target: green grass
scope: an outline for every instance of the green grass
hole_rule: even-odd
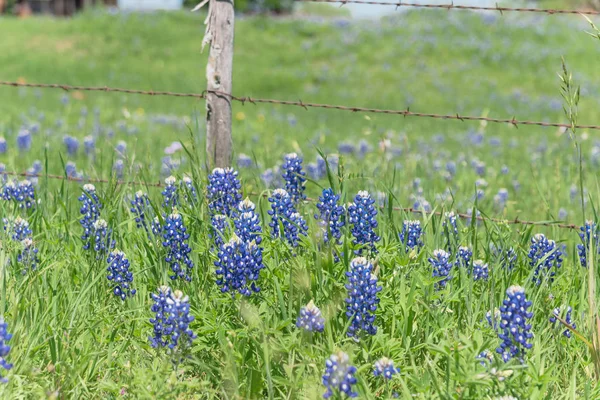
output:
[[[373,263],[382,288],[376,321],[379,333],[356,342],[346,336],[345,275],[353,249],[349,229],[344,229],[342,262],[334,262],[330,248],[320,244],[315,205],[309,201],[298,208],[309,224],[309,234],[295,250],[269,236],[267,188],[258,175],[292,151],[302,152],[308,164],[318,153],[335,154],[339,143],[367,141],[374,149],[363,157],[341,156],[339,170],[306,185],[309,196],[315,198],[323,187],[333,186],[346,205],[360,189],[387,196],[392,206],[413,206],[413,178],[421,178],[422,194],[437,211],[472,209],[477,175],[470,164],[474,159],[485,162],[486,196],[475,204],[484,216],[556,221],[561,207],[568,211],[567,223],[582,224],[584,217],[594,219],[598,190],[597,131],[577,131],[583,154],[582,182],[587,194],[570,194],[571,185],[580,186],[579,163],[569,133],[547,128],[410,118],[264,105],[233,104],[235,153],[252,155],[260,168],[240,169],[244,195],[257,203],[265,235],[263,242],[265,267],[259,279],[261,292],[247,299],[233,298],[217,288],[206,200],[179,207],[188,228],[195,267],[191,283],[169,282],[164,248],[137,228],[128,201],[137,189],[147,190],[155,207],[161,209],[160,189],[116,185],[113,167],[117,140],[127,142],[124,179],[158,181],[164,146],[179,140],[186,148],[173,157],[183,162],[176,175],[190,174],[201,195],[205,193],[203,101],[102,93],[65,93],[0,87],[0,136],[6,137],[10,150],[0,156],[8,171],[24,171],[38,158],[48,174],[63,174],[66,162],[73,161],[86,176],[110,178],[112,183],[98,185],[103,217],[113,229],[118,248],[130,257],[137,295],[123,303],[112,296],[104,261],[82,250],[78,184],[40,178],[35,210],[20,210],[10,202],[0,202],[0,217],[24,216],[30,223],[41,261],[36,270],[23,274],[16,258],[21,246],[4,234],[0,254],[2,279],[0,308],[14,336],[11,342],[9,383],[0,387],[2,398],[319,398],[324,391],[320,381],[326,359],[340,348],[348,353],[356,366],[360,398],[388,398],[393,390],[402,398],[493,398],[508,394],[520,398],[598,398],[600,394],[591,353],[579,338],[566,339],[548,320],[554,307],[571,305],[577,328],[585,338],[592,339],[587,285],[597,274],[579,266],[577,232],[556,227],[460,222],[459,242],[490,265],[490,280],[474,282],[465,270],[455,270],[448,288],[436,292],[428,260],[433,250],[444,246],[442,218],[434,215],[421,218],[426,234],[421,252],[406,252],[397,235],[405,219],[416,217],[384,207],[378,213],[379,252]],[[580,18],[482,15],[461,12],[427,12],[415,11],[377,22],[318,19],[247,17],[236,20],[234,94],[270,98],[429,112],[565,122],[558,76],[563,56],[582,92],[578,122],[594,124],[600,119],[597,73],[598,42],[583,32],[589,28]],[[0,80],[94,85],[200,93],[205,87],[205,54],[200,54],[204,15],[183,14],[110,15],[96,10],[68,20],[41,18],[0,20]],[[507,288],[515,283],[524,286],[533,306],[533,346],[524,364],[494,360],[493,369],[480,366],[475,357],[485,349],[495,350],[500,341],[485,320],[486,312],[500,306]],[[149,294],[165,283],[188,294],[195,321],[190,325],[197,335],[188,358],[175,368],[166,353],[152,349],[147,339],[152,332]],[[566,246],[567,255],[553,282],[533,285],[527,255],[531,237],[540,232]],[[299,308],[313,299],[327,319],[325,333],[309,337],[294,326]],[[81,138],[98,133],[95,156],[65,154],[63,134]],[[372,376],[372,364],[383,355],[393,359],[402,371],[387,387]],[[18,153],[15,140],[21,124],[36,121],[44,114],[30,152]],[[514,271],[505,270],[489,246],[513,247],[519,256]],[[509,188],[508,206],[499,209],[492,198],[500,188]],[[450,182],[444,172],[447,161],[456,161],[457,174]],[[176,124],[157,123],[160,115],[174,116]],[[480,146],[467,133],[484,135]]]

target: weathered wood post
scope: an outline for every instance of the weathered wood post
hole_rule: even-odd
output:
[[[207,85],[206,105],[207,111],[206,117],[207,133],[206,143],[207,161],[209,168],[218,167],[227,167],[231,165],[232,151],[232,114],[231,99],[228,95],[232,93],[233,46],[234,40],[234,5],[233,0],[209,0],[209,10],[206,22],[207,26],[203,46],[210,42],[210,50],[206,69]]]

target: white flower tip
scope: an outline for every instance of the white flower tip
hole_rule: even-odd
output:
[[[165,184],[168,185],[174,185],[177,181],[177,180],[174,176],[170,176],[165,179]]]
[[[86,183],[88,184],[84,184],[83,187],[84,191],[88,192],[89,193],[94,192],[96,189],[94,185],[92,184]]]

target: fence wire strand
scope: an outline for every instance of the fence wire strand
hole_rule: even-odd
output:
[[[129,186],[136,185],[142,187],[165,187],[161,182],[130,181],[89,178],[70,177],[62,175],[50,174],[34,174],[26,172],[15,172],[5,171],[0,173],[0,177],[3,175],[30,178],[60,180],[79,183],[96,183],[111,184]],[[522,220],[518,218],[510,219],[506,219],[490,217],[485,217],[478,215],[473,216],[465,213],[454,213],[457,217],[467,220],[473,219],[483,222],[491,222],[500,224],[519,225],[526,225],[554,227],[573,230],[577,230],[581,227],[573,224],[567,224],[550,221],[534,221]],[[439,211],[428,211],[407,207],[399,207],[395,206],[391,208],[396,211],[415,214],[443,216],[444,214]],[[308,203],[316,203],[318,200],[311,198],[305,198]],[[250,195],[267,197],[268,194],[249,193]],[[384,210],[387,208],[383,206],[380,209]]]
[[[382,109],[307,102],[300,100],[294,101],[236,96],[221,91],[207,90],[200,93],[183,93],[164,91],[153,91],[121,88],[103,87],[91,87],[56,84],[28,83],[0,81],[0,86],[60,89],[67,91],[72,91],[120,92],[122,93],[155,96],[167,96],[205,99],[208,93],[226,97],[243,105],[250,103],[255,105],[260,103],[300,107],[306,110],[310,108],[330,109],[358,113],[364,113],[398,115],[406,117],[413,117],[464,121],[475,121],[508,124],[518,128],[519,125],[565,128],[600,130],[600,125],[572,125],[567,123],[549,122],[525,120],[519,120],[515,118],[495,118],[454,114],[444,114],[413,112],[408,108],[404,110]]]
[[[501,14],[505,12],[538,13],[550,15],[600,15],[600,11],[588,10],[552,9],[548,9],[524,7],[502,7],[497,4],[494,6],[476,6],[448,4],[430,4],[403,2],[385,2],[365,0],[293,0],[299,2],[331,3],[344,5],[349,4],[374,5],[385,6],[393,6],[399,9],[403,7],[410,8],[442,9],[449,10],[495,11]]]

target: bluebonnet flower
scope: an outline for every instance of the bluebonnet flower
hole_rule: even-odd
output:
[[[471,164],[475,171],[477,175],[481,176],[485,175],[486,166],[484,162],[477,160],[473,160]]]
[[[443,249],[438,249],[433,251],[433,256],[428,259],[428,260],[432,267],[432,276],[435,278],[444,278],[436,282],[435,286],[437,290],[443,289],[451,278],[450,274],[452,266],[449,260],[451,255]]]
[[[178,169],[180,165],[180,161],[173,159],[169,156],[166,156],[162,158],[161,163],[161,174],[164,175],[169,175],[171,174]]]
[[[383,357],[374,363],[374,368],[373,373],[375,377],[381,376],[388,380],[392,379],[393,375],[400,373],[400,369],[395,367],[394,366],[394,362],[390,358]]]
[[[327,389],[323,396],[326,399],[334,395],[334,393],[343,393],[349,397],[353,398],[358,396],[358,393],[353,391],[352,386],[357,383],[357,379],[353,376],[356,372],[356,367],[351,365],[348,355],[341,351],[332,355],[326,362],[326,367],[325,372],[322,378],[322,383]]]
[[[493,315],[491,311],[487,311],[486,314],[486,319],[490,327],[494,329],[495,330],[497,330],[498,325],[501,318],[501,314],[500,310],[496,308],[493,313]]]
[[[27,129],[24,129],[20,130],[17,136],[17,145],[20,151],[27,151],[31,149],[32,141],[32,137],[30,131],[26,130]]]
[[[419,220],[404,220],[403,223],[403,228],[399,236],[400,240],[405,246],[405,250],[407,253],[413,249],[418,250],[423,246],[422,237],[422,231],[421,224]]]
[[[95,151],[95,140],[93,136],[85,136],[83,140],[85,153],[89,156],[93,155]]]
[[[372,152],[373,148],[366,140],[362,139],[361,139],[358,144],[358,156],[359,158],[363,158],[365,157],[367,153]]]
[[[14,194],[14,198],[18,203],[20,208],[26,208],[28,209],[35,205],[35,192],[33,184],[30,180],[24,180],[19,183],[17,190]]]
[[[63,138],[63,143],[65,144],[67,152],[70,155],[76,155],[79,148],[79,140],[76,138],[69,135],[65,135]]]
[[[238,156],[237,160],[237,164],[239,168],[251,168],[254,164],[252,159],[248,156],[246,154],[240,153]]]
[[[530,260],[530,266],[535,268],[533,279],[536,284],[541,284],[545,275],[549,276],[549,281],[552,282],[557,270],[562,266],[562,253],[553,240],[549,240],[542,234],[535,234],[531,240],[531,244],[528,256]]]
[[[532,312],[526,311],[531,307],[532,303],[526,297],[524,288],[515,285],[508,288],[506,292],[508,298],[503,301],[503,306],[500,307],[501,317],[500,327],[501,331],[498,335],[502,342],[496,351],[506,363],[513,357],[519,357],[522,363],[527,349],[531,349],[532,345],[528,340],[532,338],[531,325],[526,322],[534,316]]]
[[[325,243],[329,243],[332,238],[337,244],[341,244],[341,229],[344,225],[344,208],[337,203],[340,197],[341,196],[335,194],[331,188],[328,188],[323,190],[323,191],[316,206],[319,211],[319,214],[315,214],[315,219],[319,220],[319,224],[322,228],[324,232],[323,238]]]
[[[260,225],[260,220],[255,211],[255,205],[247,198],[238,204],[238,213],[234,220],[235,230],[236,235],[244,242],[249,242],[254,241],[258,246],[262,241],[262,229]]]
[[[181,184],[181,189],[183,190],[184,194],[184,200],[189,204],[194,204],[197,199],[197,192],[195,187],[194,187],[192,179],[188,176],[184,176],[182,179]]]
[[[4,137],[0,137],[0,154],[5,154],[7,150],[7,143]]]
[[[2,188],[2,199],[8,201],[12,199],[17,189],[15,181],[10,180],[12,181],[7,182]]]
[[[5,359],[9,353],[11,348],[8,343],[12,337],[12,334],[8,333],[8,325],[3,318],[0,318],[0,367],[8,371],[14,366]],[[0,374],[0,383],[7,383],[8,379]]]
[[[19,216],[12,221],[7,218],[3,218],[4,227],[4,231],[9,234],[12,240],[19,242],[32,235],[32,230],[31,230],[28,222],[24,219]]]
[[[578,253],[582,267],[587,267],[587,257],[590,251],[590,248],[593,246],[596,255],[600,254],[600,242],[599,237],[600,229],[596,223],[590,220],[586,221],[584,226],[580,228],[581,233],[579,233],[580,238],[583,244],[577,244]],[[591,242],[593,237],[593,243]]]
[[[23,267],[23,273],[25,273],[29,270],[35,270],[39,262],[38,253],[38,248],[34,244],[31,238],[27,237],[21,241],[22,248],[21,252],[17,255],[17,260]]]
[[[568,213],[566,209],[561,207],[559,210],[558,215],[558,219],[563,221],[567,219]]]
[[[210,214],[221,214],[232,217],[238,204],[242,199],[240,182],[237,177],[239,173],[231,168],[215,168],[208,178],[207,192]]]
[[[458,247],[458,251],[456,255],[455,266],[458,267],[468,268],[470,265],[472,257],[473,254],[471,249],[470,248],[465,246]]]
[[[186,228],[184,224],[182,215],[175,210],[171,214],[166,217],[163,229],[163,240],[162,244],[167,250],[165,261],[170,264],[173,275],[170,275],[170,279],[174,280],[179,278],[187,281],[191,281],[191,271],[194,265],[189,256],[191,249],[188,244],[189,234],[186,233]]]
[[[482,361],[480,361],[481,366],[486,366],[486,364],[493,362],[493,353],[488,350],[484,350],[475,358]]]
[[[378,225],[376,218],[377,214],[377,210],[373,205],[375,201],[371,197],[367,191],[359,191],[354,200],[348,207],[348,216],[349,222],[352,226],[352,234],[354,238],[353,243],[360,246],[366,246],[370,253],[377,253],[375,243],[379,241],[380,237],[374,232]],[[354,252],[359,255],[362,254],[363,247]]]
[[[489,276],[489,271],[488,264],[484,263],[484,261],[480,260],[475,260],[473,263],[473,278],[475,281],[482,280],[487,280]]]
[[[165,187],[162,192],[163,200],[163,207],[164,207],[170,210],[171,209],[179,204],[177,189],[177,180],[174,176],[170,176],[165,179]]]
[[[138,228],[143,228],[146,232],[150,240],[151,238],[151,225],[155,214],[147,194],[141,191],[137,191],[134,196],[134,198],[130,200],[131,206],[130,211],[132,212],[135,218],[136,226]]]
[[[284,189],[275,189],[269,199],[272,208],[267,212],[271,217],[270,224],[272,236],[277,239],[283,235],[292,247],[296,247],[298,240],[300,234],[306,236],[307,234],[307,225],[303,218],[296,212],[290,196]],[[283,226],[283,232],[280,231]]]
[[[76,164],[74,162],[70,161],[65,164],[65,173],[68,178],[80,178],[81,176],[82,175],[77,172]]]
[[[6,171],[6,167],[5,164],[1,163],[0,164],[0,179],[2,182],[6,182],[7,178],[7,176],[4,172]]]
[[[218,255],[218,260],[215,262],[217,278],[216,282],[220,286],[223,293],[227,292],[231,292],[232,298],[237,292],[244,296],[250,296],[252,292],[257,292],[261,290],[255,285],[259,277],[260,270],[264,267],[262,263],[262,249],[253,242],[245,242],[235,235],[228,242],[222,245]]]
[[[563,319],[572,329],[576,329],[576,324],[572,320],[572,309],[569,305],[566,309],[565,315]],[[553,311],[553,316],[550,317],[549,320],[552,324],[556,324],[557,318],[561,316],[561,309],[556,307]],[[570,329],[566,329],[562,332],[564,336],[570,339],[572,334]]]
[[[95,252],[98,253],[97,258],[99,259],[105,256],[103,255],[115,246],[115,241],[111,237],[112,232],[108,227],[108,223],[102,219],[98,219],[93,223],[92,227],[94,234],[94,245],[93,247]]]
[[[352,154],[356,152],[356,148],[353,144],[349,143],[340,143],[338,146],[338,152],[341,154]]]
[[[413,209],[416,210],[422,211],[426,213],[432,212],[432,208],[430,204],[425,198],[421,196],[418,196],[414,198]]]
[[[96,192],[95,186],[91,184],[85,184],[83,187],[83,193],[78,199],[81,203],[80,214],[82,215],[80,222],[84,230],[81,238],[84,243],[83,249],[86,250],[90,248],[90,239],[93,232],[93,224],[99,219],[102,206]]]
[[[286,183],[285,188],[289,194],[294,204],[298,203],[306,198],[304,194],[304,188],[306,180],[305,173],[302,168],[302,158],[295,153],[291,153],[284,156],[284,162],[282,166],[283,171],[282,176]]]
[[[123,177],[124,171],[124,161],[121,159],[119,159],[115,161],[113,165],[113,170],[117,179],[121,179]]]
[[[378,294],[382,288],[377,285],[378,281],[376,276],[373,273],[373,266],[365,257],[357,257],[352,260],[350,264],[350,271],[346,272],[348,280],[346,287],[348,291],[348,296],[346,299],[346,315],[351,321],[347,334],[351,337],[358,337],[361,331],[371,335],[375,334],[378,329],[374,326],[375,312],[379,303]]]
[[[320,309],[316,306],[312,300],[305,306],[301,308],[300,313],[297,319],[296,326],[308,332],[322,332],[324,329],[324,325],[325,321],[321,314]]]
[[[507,175],[509,172],[509,168],[505,165],[503,165],[501,169],[501,173],[504,175]]]
[[[228,221],[227,217],[221,214],[216,214],[211,217],[211,229],[210,236],[213,240],[213,244],[215,249],[220,249],[224,243],[224,239],[226,236],[226,232],[228,225]]]
[[[490,243],[491,252],[498,260],[499,264],[504,268],[510,271],[514,268],[517,259],[517,255],[513,248],[509,247],[508,249],[504,249],[498,248],[492,243]]]
[[[27,171],[28,174],[33,175],[39,175],[43,168],[42,164],[40,160],[35,160],[32,164],[32,165]]]
[[[454,244],[458,242],[459,238],[459,232],[457,222],[457,216],[453,211],[444,213],[444,218],[442,226],[445,236],[446,243],[446,247],[449,251],[452,248]]]
[[[495,203],[498,207],[503,209],[505,207],[508,200],[508,190],[504,188],[501,188],[496,195],[495,194],[494,201]]]
[[[115,147],[115,149],[117,153],[117,157],[121,158],[125,157],[127,146],[126,142],[125,142],[121,140],[119,141],[118,141]]]
[[[456,173],[456,163],[453,161],[448,161],[446,164],[446,171],[451,175],[449,176],[454,176]]]
[[[113,284],[113,294],[123,300],[136,294],[136,290],[131,288],[131,284],[133,281],[133,273],[129,270],[130,262],[122,251],[114,250],[109,255],[107,259],[108,266],[107,269],[107,279]]]
[[[173,293],[169,287],[163,286],[159,288],[158,292],[151,295],[153,302],[151,310],[156,316],[149,321],[153,324],[154,335],[149,338],[152,347],[156,348],[163,347],[167,347],[173,350],[184,350],[190,347],[192,341],[196,336],[188,325],[195,319],[190,314],[189,298],[180,291],[174,291]]]
[[[267,187],[271,187],[275,180],[275,175],[276,177],[275,171],[271,168],[269,168],[264,171],[261,175],[261,179],[265,185]]]

